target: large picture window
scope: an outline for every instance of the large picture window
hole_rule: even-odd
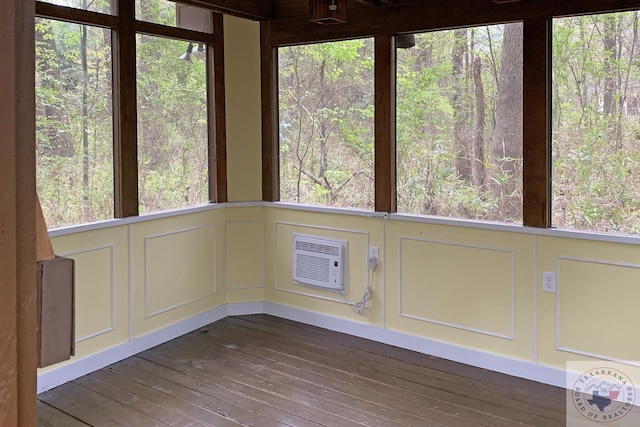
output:
[[[281,200],[286,202],[367,209],[373,209],[374,113],[374,84],[373,39],[363,39],[280,48],[278,52],[279,58],[279,78],[280,186]]]
[[[165,0],[136,0],[132,2],[118,2],[114,0],[49,0],[36,3],[36,95],[37,189],[48,227],[56,228],[197,205],[226,198],[226,177],[218,174],[209,157],[209,145],[218,150],[217,162],[225,162],[224,140],[218,145],[215,136],[224,134],[223,111],[217,117],[223,118],[212,124],[214,102],[209,98],[214,92],[223,99],[223,67],[217,67],[218,76],[212,71],[223,56],[222,18],[205,9]],[[123,45],[135,39],[135,48]],[[209,188],[215,188],[215,195],[209,195]]]
[[[138,133],[138,175],[140,214],[195,205],[208,202],[208,130],[206,51],[192,51],[188,59],[184,55],[186,42],[145,35],[137,35],[137,67]]]
[[[557,19],[553,21],[552,152],[552,224],[557,227],[595,231],[640,233],[640,175],[637,170],[640,163],[640,70],[638,66],[640,51],[638,36],[639,15],[637,11]]]
[[[59,227],[113,218],[113,138],[111,34],[110,30],[46,19],[36,19],[36,97],[37,189],[49,227]]]
[[[522,223],[522,162],[523,118],[522,114],[523,86],[522,63],[523,35],[521,23],[431,32],[415,35],[415,47],[399,48],[397,54],[397,177],[398,211],[407,213]]]

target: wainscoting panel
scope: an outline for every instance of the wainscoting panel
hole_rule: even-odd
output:
[[[558,257],[557,262],[557,282],[558,286],[557,303],[557,349],[578,355],[621,361],[638,361],[640,357],[638,353],[638,341],[634,334],[638,316],[638,304],[640,300],[640,265],[586,259]]]
[[[115,293],[116,295],[114,244],[102,247],[90,248],[76,252],[64,254],[64,256],[75,260],[75,280],[76,284],[75,293],[75,317],[83,321],[75,323],[76,342],[81,342],[115,330]],[[98,300],[101,304],[95,304]]]
[[[506,339],[513,339],[515,332],[515,256],[511,250],[421,239],[401,237],[398,242],[400,272],[399,283],[400,316]]]
[[[239,221],[227,221],[226,226],[226,287],[229,290],[264,288],[265,247],[264,221],[241,220]]]
[[[213,295],[216,291],[215,245],[216,239],[216,227],[213,223],[204,226],[184,229],[145,237],[145,318],[149,318],[173,309],[207,297]]]

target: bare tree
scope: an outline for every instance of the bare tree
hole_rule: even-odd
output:
[[[453,67],[452,72],[453,88],[453,92],[451,96],[451,104],[453,108],[454,122],[454,153],[455,151],[454,163],[459,179],[468,183],[472,183],[472,177],[471,154],[468,131],[469,115],[468,103],[465,91],[464,61],[467,50],[467,28],[454,30],[454,36],[455,40],[452,52],[452,61]]]
[[[521,23],[505,24],[503,46],[496,112],[496,125],[492,140],[492,158],[495,163],[492,172],[491,187],[494,194],[500,202],[502,215],[507,218],[520,218],[522,208],[518,193],[518,177],[521,176],[521,169],[523,130],[522,106],[523,102],[523,77],[522,73],[523,59],[523,35]]]

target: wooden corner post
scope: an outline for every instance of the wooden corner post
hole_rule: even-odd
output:
[[[35,3],[22,0],[6,0],[0,12],[0,49],[4,56],[0,71],[0,204],[0,300],[3,304],[0,313],[0,371],[0,426],[34,427],[37,421],[36,390],[37,340],[36,335],[37,308],[36,303],[36,270],[35,245],[36,223],[35,158],[35,88],[34,27]]]

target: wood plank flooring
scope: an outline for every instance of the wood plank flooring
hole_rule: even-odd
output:
[[[252,315],[227,318],[118,363],[39,395],[38,412],[40,426],[188,426],[327,427],[375,426],[379,427],[420,426],[505,426],[565,426],[565,390],[521,379],[266,315]]]

